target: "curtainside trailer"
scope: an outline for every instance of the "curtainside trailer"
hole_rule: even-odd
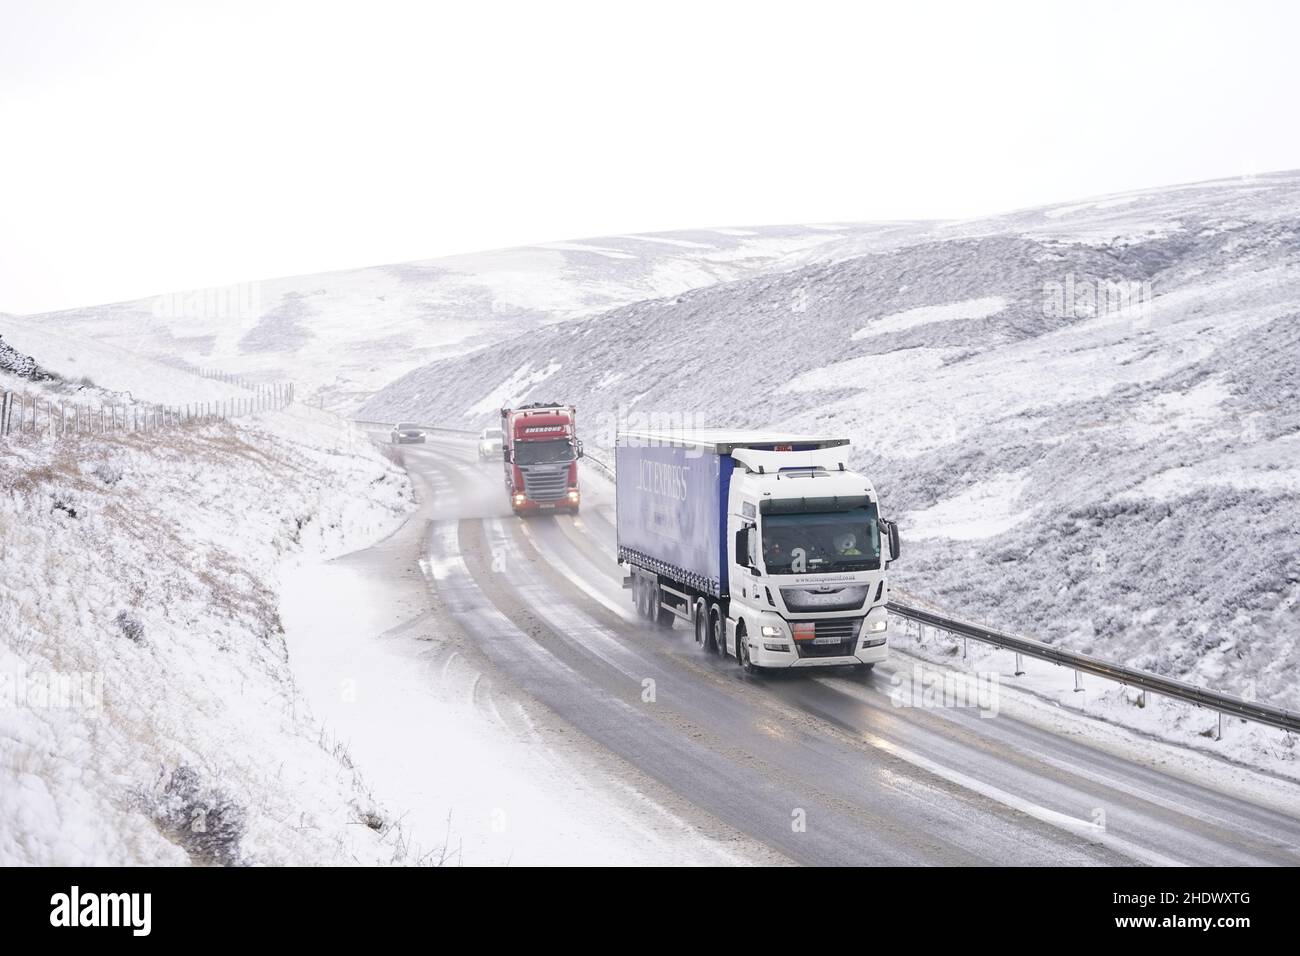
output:
[[[896,523],[881,518],[879,500],[870,480],[847,467],[848,439],[700,428],[696,430],[627,432],[619,435],[615,449],[617,557],[630,570],[624,582],[640,615],[668,628],[679,619],[694,629],[696,643],[706,650],[735,658],[747,669],[848,665],[869,669],[887,656],[887,568],[901,553]]]

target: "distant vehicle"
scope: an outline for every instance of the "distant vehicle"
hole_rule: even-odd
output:
[[[519,515],[541,512],[565,511],[576,514],[579,510],[578,461],[582,454],[581,444],[576,437],[576,411],[573,406],[550,403],[531,403],[514,409],[502,408],[501,425],[506,489],[513,511]]]
[[[395,444],[408,443],[426,443],[426,434],[415,423],[397,423],[390,433],[390,441]]]
[[[897,525],[880,517],[880,502],[869,478],[847,469],[848,439],[706,429],[674,432],[634,432],[618,435],[616,446],[616,525],[619,562],[631,568],[626,584],[640,615],[668,628],[678,618],[693,628],[700,647],[736,658],[746,670],[846,665],[869,669],[887,657],[887,568],[901,555]]]
[[[478,444],[478,454],[480,461],[501,459],[503,448],[503,433],[501,429],[493,427],[485,429],[480,434]]]

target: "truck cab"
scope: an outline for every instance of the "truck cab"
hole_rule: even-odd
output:
[[[575,407],[549,403],[533,403],[513,409],[507,408],[501,410],[502,452],[506,488],[513,512],[518,515],[554,512],[579,513],[580,495],[577,461],[581,454],[581,445],[576,436],[576,411]]]
[[[726,651],[759,668],[832,664],[873,664],[887,657],[887,564],[899,551],[896,527],[881,520],[879,500],[868,478],[846,469],[847,445],[802,451],[737,449],[731,454],[737,465],[729,488],[727,517],[730,594],[725,633]]]

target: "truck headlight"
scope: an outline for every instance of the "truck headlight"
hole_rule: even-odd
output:
[[[879,638],[864,640],[862,644],[862,649],[867,649],[881,646],[886,643],[886,638]]]
[[[766,651],[773,652],[789,652],[789,645],[782,643],[768,643],[764,642],[763,646]]]
[[[761,628],[761,636],[767,638],[775,638],[784,636],[782,630],[778,626],[768,625],[763,625]]]
[[[863,634],[872,633],[882,633],[887,630],[888,624],[887,620],[882,619],[876,620],[869,620],[865,622],[863,629]]]
[[[514,505],[522,505],[526,500],[526,496],[523,494],[515,494],[513,498]]]

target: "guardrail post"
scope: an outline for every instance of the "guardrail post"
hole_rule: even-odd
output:
[[[1082,692],[1084,689],[1082,685],[1082,676],[1080,671],[1076,669],[1074,672],[1075,680],[1074,692]]]
[[[1023,676],[1025,672],[1022,665],[1022,656],[1020,652],[1015,652],[1015,667],[1014,676]]]
[[[1218,711],[1218,726],[1216,740],[1223,740],[1223,711]]]

